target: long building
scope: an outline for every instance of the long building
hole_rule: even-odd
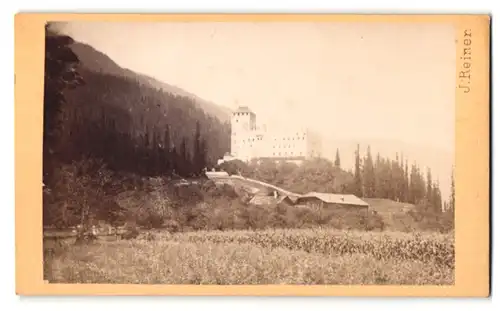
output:
[[[231,126],[231,149],[230,154],[225,156],[224,160],[237,159],[244,161],[249,161],[253,159],[267,159],[299,161],[309,158],[321,156],[321,142],[318,136],[307,128],[299,127],[294,127],[287,118],[285,113],[279,124],[275,124],[269,127],[265,126],[258,127],[256,114],[247,107],[240,107],[232,113]]]

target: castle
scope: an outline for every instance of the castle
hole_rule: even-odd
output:
[[[257,127],[255,113],[248,108],[243,106],[233,112],[231,120],[231,151],[220,162],[238,159],[247,162],[254,159],[266,159],[282,160],[300,162],[305,159],[321,156],[321,143],[319,137],[306,128],[292,127],[292,129],[286,129],[287,126],[282,126],[290,121],[285,118],[281,120],[282,124],[269,129],[265,126]]]

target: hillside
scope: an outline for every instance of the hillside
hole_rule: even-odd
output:
[[[208,114],[216,117],[222,122],[228,122],[230,119],[231,111],[226,108],[219,106],[214,103],[205,100],[187,91],[175,86],[160,81],[152,77],[121,67],[112,60],[111,58],[87,44],[77,42],[72,45],[72,49],[77,55],[82,65],[88,70],[94,72],[129,78],[142,85],[159,89],[172,94],[185,97],[192,99],[196,106]]]
[[[85,44],[75,43],[71,47],[80,59],[80,73],[83,78],[85,85],[65,93],[69,104],[65,116],[67,132],[73,133],[78,131],[78,124],[73,119],[85,119],[91,122],[101,120],[104,114],[107,119],[112,119],[118,129],[135,137],[148,135],[150,140],[155,136],[161,139],[158,143],[162,144],[168,126],[171,147],[181,150],[181,146],[185,141],[188,154],[193,154],[193,142],[196,123],[200,124],[203,138],[207,144],[207,156],[209,163],[213,163],[229,150],[229,137],[230,129],[228,123],[221,121],[224,117],[223,110],[216,110],[217,106],[198,100],[194,97],[186,97],[179,95],[182,91],[148,77],[120,67],[106,55]],[[174,92],[166,91],[167,86]],[[159,85],[164,85],[160,90]]]
[[[406,212],[415,208],[413,204],[401,202],[394,201],[389,199],[371,198],[361,198],[370,205],[370,209],[377,211],[379,213],[402,213]]]

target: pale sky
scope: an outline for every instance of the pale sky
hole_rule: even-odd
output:
[[[455,32],[452,24],[309,23],[155,23],[71,22],[65,28],[76,40],[89,44],[106,54],[123,67],[152,76],[162,81],[182,88],[214,103],[234,109],[236,104],[247,106],[256,112],[258,121],[270,123],[277,115],[280,122],[302,122],[325,135],[341,139],[386,139],[436,147],[450,152],[454,150],[455,62]]]

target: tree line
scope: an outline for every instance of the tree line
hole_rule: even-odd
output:
[[[390,199],[396,201],[427,206],[436,212],[440,212],[444,210],[454,209],[454,178],[452,175],[451,194],[450,198],[443,198],[441,193],[439,180],[434,180],[431,169],[423,170],[414,161],[410,166],[407,159],[397,153],[394,159],[382,157],[378,153],[374,160],[371,153],[370,145],[368,147],[365,156],[361,156],[358,144],[355,154],[354,177],[351,189],[354,194],[361,197]],[[335,163],[340,166],[340,160],[338,150],[337,151]]]
[[[180,144],[176,145],[173,141],[170,125],[166,124],[163,128],[156,126],[146,126],[144,130],[138,133],[133,130],[125,131],[120,130],[118,123],[111,113],[107,112],[105,107],[100,111],[93,109],[79,109],[66,114],[65,125],[69,128],[64,134],[64,147],[58,153],[59,157],[65,162],[77,161],[86,158],[103,159],[108,168],[114,171],[136,174],[142,176],[173,176],[184,177],[199,176],[208,164],[207,152],[208,154],[207,141],[203,136],[200,122],[196,122],[194,137],[181,137]]]

